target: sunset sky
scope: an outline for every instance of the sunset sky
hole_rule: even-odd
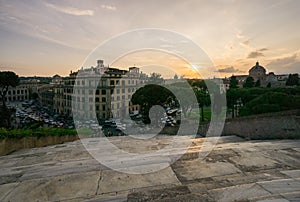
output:
[[[258,61],[266,68],[268,72],[272,71],[276,74],[289,73],[300,73],[300,0],[264,0],[250,1],[226,0],[222,1],[178,0],[147,1],[141,0],[62,0],[58,1],[28,0],[0,0],[0,70],[11,70],[20,75],[32,75],[51,76],[58,74],[65,76],[69,74],[70,70],[75,70],[79,69],[90,52],[102,42],[114,36],[134,29],[149,28],[161,28],[180,33],[193,41],[205,51],[222,76],[228,76],[242,74],[247,74],[248,70]],[[144,58],[136,55],[133,60],[122,60],[111,65],[122,68],[134,65],[138,66],[143,65]],[[192,76],[191,72],[180,63],[172,64],[182,74]],[[153,53],[153,57],[158,58],[157,53]],[[164,65],[169,64],[165,60]]]

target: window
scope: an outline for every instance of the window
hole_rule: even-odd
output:
[[[99,105],[96,105],[96,110],[99,111]]]
[[[93,110],[93,106],[91,105],[89,107],[91,112]]]
[[[111,107],[112,110],[114,110],[114,104],[112,104]]]
[[[131,91],[130,87],[129,89],[128,87],[128,93],[132,92]]]
[[[99,102],[100,101],[98,96],[97,98],[96,96],[95,101],[95,102]]]
[[[106,102],[106,98],[104,97],[102,97],[102,102]]]
[[[122,80],[122,86],[125,86],[125,82],[126,81]]]
[[[85,94],[85,90],[83,88],[82,90],[82,94]]]
[[[93,97],[89,97],[89,102],[93,102]]]
[[[125,100],[125,95],[122,95],[122,100]]]
[[[85,85],[85,81],[83,79],[82,81],[82,85]]]
[[[117,96],[117,101],[121,100],[120,99],[120,96]]]
[[[106,110],[106,106],[104,105],[102,105],[102,110],[105,111]]]
[[[100,94],[99,90],[96,90],[96,95],[99,95]]]
[[[120,89],[117,89],[117,94],[120,94]]]
[[[122,92],[123,93],[125,93],[125,89],[123,87]]]
[[[111,86],[114,86],[115,85],[114,80],[111,80],[110,83]]]
[[[102,90],[101,93],[102,95],[106,95],[106,90]]]
[[[93,90],[89,90],[89,95],[92,95],[93,94]]]
[[[130,80],[128,80],[128,84],[130,84]]]

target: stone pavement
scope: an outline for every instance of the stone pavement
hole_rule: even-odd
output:
[[[283,140],[249,141],[233,136],[219,138],[218,143],[204,160],[198,159],[198,153],[204,140],[203,138],[195,139],[186,153],[176,162],[160,171],[147,174],[128,174],[114,171],[99,163],[87,152],[80,141],[39,148],[20,150],[9,155],[0,157],[0,201],[123,201],[249,201],[258,201],[262,202],[273,201],[300,201],[300,140]],[[162,136],[153,138],[153,145],[138,145],[146,150],[159,149],[172,137]],[[123,143],[127,145],[123,149],[136,144],[133,140],[127,137],[114,137],[109,140],[119,146]],[[103,155],[114,156],[103,147]],[[145,161],[146,166],[151,166],[151,161]],[[181,142],[190,138],[182,137]],[[208,140],[214,143],[215,137]]]

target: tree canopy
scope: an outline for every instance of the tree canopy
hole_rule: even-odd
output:
[[[299,80],[299,76],[296,72],[296,74],[289,74],[288,78],[286,82],[286,85],[289,86],[298,86],[300,84]]]
[[[1,71],[0,74],[0,95],[2,100],[2,104],[5,108],[6,95],[9,87],[17,87],[15,86],[19,85],[19,79],[18,74],[17,76],[14,72],[8,71]]]
[[[251,76],[247,77],[247,78],[244,84],[243,85],[244,88],[250,88],[254,87],[254,81],[253,77],[249,77]]]
[[[230,78],[230,82],[229,87],[232,88],[238,88],[238,82],[236,78],[236,76],[231,76]]]

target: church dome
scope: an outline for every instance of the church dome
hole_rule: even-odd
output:
[[[249,73],[255,71],[256,72],[260,71],[261,72],[266,73],[266,69],[262,66],[259,65],[259,62],[256,62],[256,65],[252,67],[249,71]]]

